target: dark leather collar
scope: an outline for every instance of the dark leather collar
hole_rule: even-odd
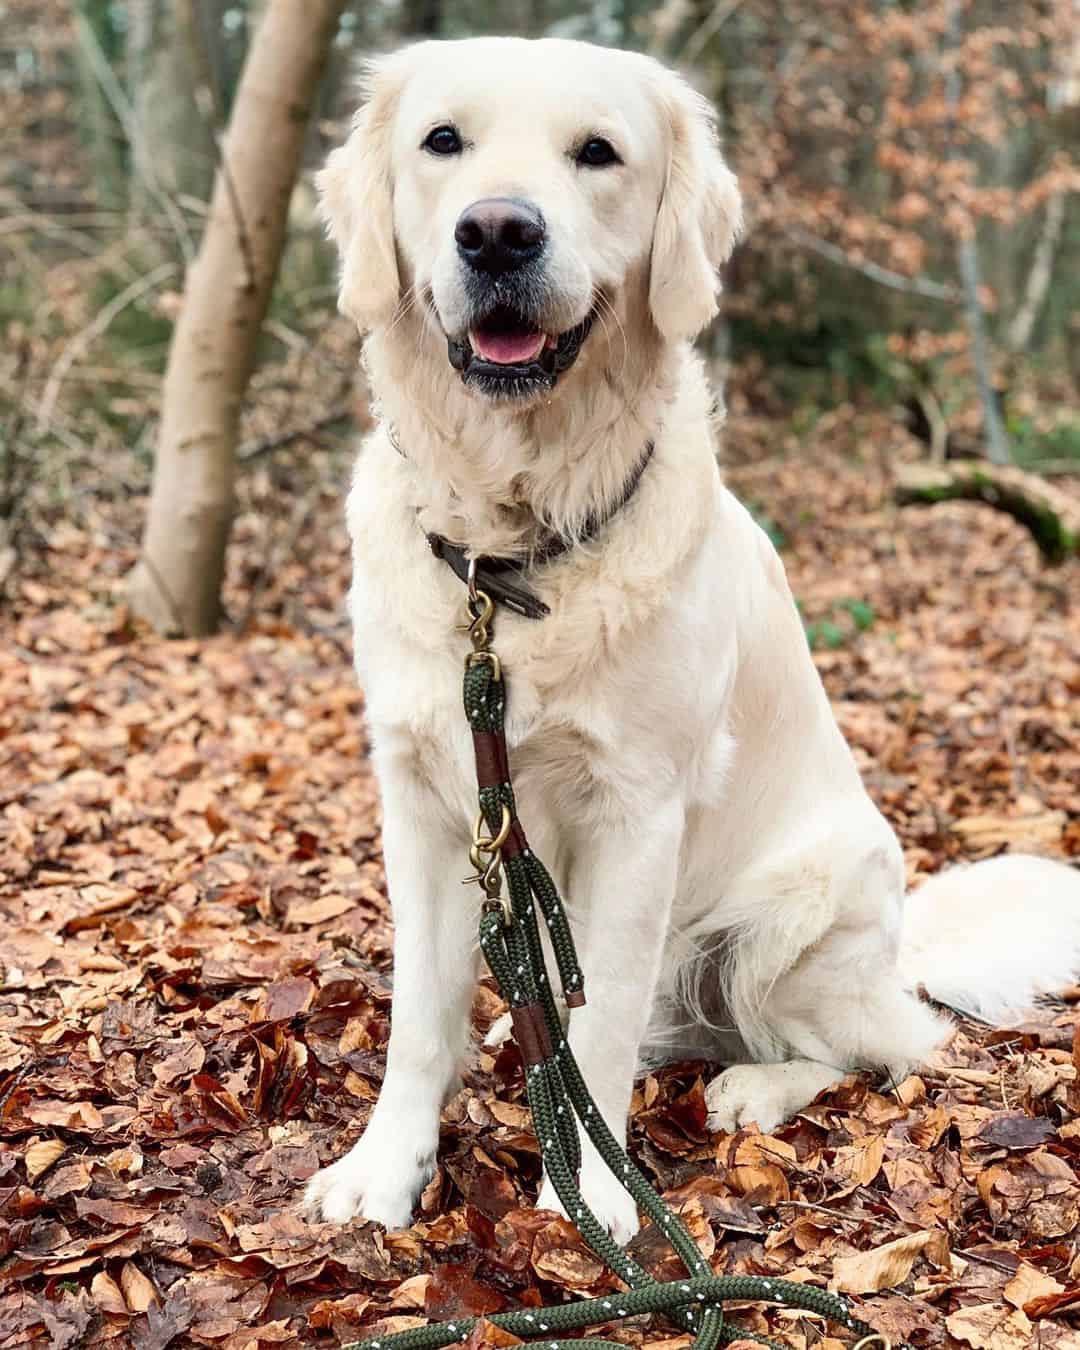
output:
[[[577,543],[590,541],[631,500],[653,455],[654,443],[650,439],[625,484],[619,498],[607,512],[590,512],[581,532],[572,538],[553,533],[547,535],[528,558],[481,555],[475,557],[475,585],[493,601],[529,619],[541,619],[551,611],[526,583],[524,576],[526,566],[533,568],[546,564],[565,554]],[[463,583],[468,584],[471,558],[465,547],[451,542],[438,533],[428,533],[426,537],[434,555],[446,563]]]

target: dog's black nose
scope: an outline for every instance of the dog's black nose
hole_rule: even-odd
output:
[[[540,211],[530,203],[512,198],[486,198],[472,204],[460,215],[455,228],[455,237],[460,255],[474,270],[491,275],[498,275],[521,267],[536,258],[542,250],[545,237],[545,225]]]

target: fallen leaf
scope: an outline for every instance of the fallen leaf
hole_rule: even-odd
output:
[[[1028,1350],[1032,1343],[1033,1325],[1021,1310],[1008,1308],[1000,1304],[992,1304],[960,1309],[946,1318],[946,1327],[953,1338],[978,1350]]]
[[[146,1312],[151,1305],[159,1301],[157,1293],[152,1283],[133,1262],[127,1260],[121,1268],[120,1285],[128,1309],[134,1313]]]
[[[45,1140],[37,1140],[27,1146],[24,1158],[28,1179],[33,1181],[43,1174],[68,1150],[62,1140],[52,1139]]]
[[[355,901],[342,895],[335,895],[316,900],[298,903],[291,906],[288,912],[289,923],[299,925],[313,925],[344,914],[355,907]]]
[[[464,1343],[466,1350],[481,1350],[481,1347],[491,1347],[496,1350],[500,1347],[504,1347],[522,1344],[521,1340],[508,1331],[498,1326],[486,1318],[480,1317],[475,1324]]]
[[[90,1289],[94,1303],[102,1311],[109,1314],[127,1316],[128,1308],[120,1289],[112,1278],[106,1272],[100,1272],[92,1278]]]
[[[996,1147],[1012,1150],[1034,1149],[1056,1134],[1055,1126],[1044,1117],[1031,1117],[1017,1112],[997,1115],[987,1122],[979,1132],[979,1139]]]
[[[834,1201],[850,1194],[860,1186],[870,1185],[880,1170],[885,1156],[885,1135],[880,1135],[865,1136],[854,1143],[836,1150],[832,1170],[832,1177],[838,1184],[838,1188],[830,1197]]]
[[[910,1275],[916,1259],[923,1253],[939,1267],[948,1265],[949,1255],[946,1235],[939,1231],[925,1231],[907,1235],[872,1250],[845,1257],[837,1257],[833,1262],[829,1288],[837,1293],[866,1294],[894,1287],[904,1282]]]
[[[1005,1287],[1003,1293],[1005,1301],[1022,1310],[1029,1301],[1045,1295],[1062,1293],[1064,1287],[1051,1277],[1026,1262],[1022,1262],[1013,1278]]]

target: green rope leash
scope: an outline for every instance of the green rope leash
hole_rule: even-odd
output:
[[[584,1004],[584,982],[565,909],[551,875],[529,847],[517,818],[504,732],[505,686],[499,661],[488,643],[494,605],[485,594],[471,591],[469,607],[472,650],[466,662],[462,695],[476,750],[479,806],[470,856],[486,896],[479,927],[480,946],[511,1015],[525,1067],[526,1092],[545,1168],[560,1202],[590,1248],[629,1287],[623,1292],[563,1305],[495,1314],[487,1320],[517,1336],[541,1338],[543,1350],[573,1350],[578,1341],[559,1334],[636,1315],[661,1313],[694,1337],[694,1350],[710,1350],[742,1337],[775,1347],[776,1342],[724,1323],[722,1305],[727,1300],[768,1302],[821,1315],[860,1336],[859,1347],[890,1350],[890,1340],[854,1316],[844,1298],[792,1281],[752,1276],[716,1277],[686,1227],[662,1200],[613,1135],[591,1097],[566,1038],[546,967],[538,915],[543,915],[568,1009]],[[578,1186],[581,1126],[608,1168],[674,1249],[688,1272],[686,1279],[659,1283],[618,1245],[589,1208]],[[433,1350],[467,1340],[479,1318],[465,1318],[353,1343],[345,1350]],[[595,1343],[615,1350],[619,1343],[591,1338]]]

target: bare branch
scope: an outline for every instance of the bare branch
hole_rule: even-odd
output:
[[[74,21],[78,37],[104,94],[118,120],[133,151],[133,161],[150,194],[159,205],[169,222],[186,263],[190,263],[194,255],[194,248],[189,230],[182,214],[167,193],[162,190],[149,169],[148,156],[141,152],[143,145],[142,133],[130,104],[114,73],[90,23],[82,13],[76,11]]]
[[[68,342],[53,366],[39,402],[37,412],[37,430],[42,431],[49,425],[62,382],[73,364],[88,347],[93,340],[105,332],[116,316],[160,282],[178,271],[176,263],[167,262],[161,264],[120,291],[98,312],[94,319]]]
[[[1047,202],[1043,224],[1035,249],[1022,302],[1007,330],[1006,340],[1013,351],[1024,351],[1027,347],[1050,288],[1056,251],[1062,235],[1066,213],[1067,193],[1058,190]]]
[[[301,439],[313,436],[325,428],[348,418],[352,411],[351,404],[345,403],[331,410],[327,413],[309,422],[278,433],[250,441],[240,447],[237,453],[238,460],[242,463],[247,463],[265,454]]]
[[[708,43],[742,4],[742,0],[727,0],[727,3],[715,5],[706,17],[691,34],[679,55],[679,61],[692,66],[697,60]]]
[[[961,296],[955,286],[938,282],[922,276],[909,277],[870,261],[853,259],[841,248],[799,227],[792,227],[784,232],[792,241],[839,265],[858,272],[874,282],[896,290],[954,304]]]

